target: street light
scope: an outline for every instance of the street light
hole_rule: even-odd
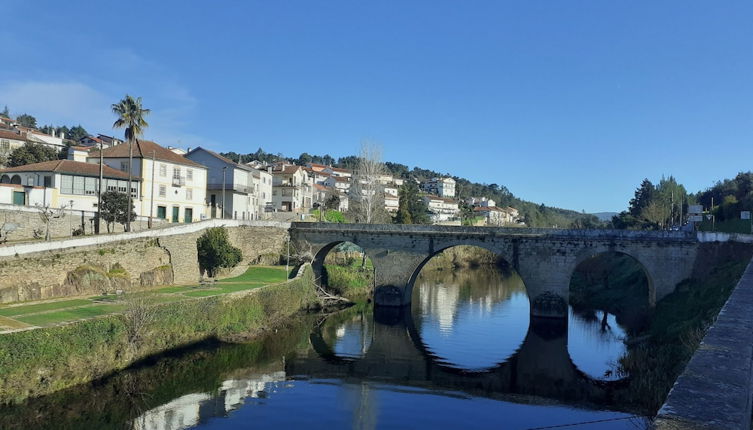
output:
[[[221,202],[222,206],[221,219],[225,220],[225,202],[226,182],[226,174],[227,166],[223,166],[223,177],[222,194],[222,198]]]

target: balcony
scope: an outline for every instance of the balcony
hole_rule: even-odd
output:
[[[185,186],[186,182],[186,178],[184,177],[173,177],[172,180],[172,185],[175,187]]]

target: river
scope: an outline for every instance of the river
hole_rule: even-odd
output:
[[[619,429],[647,428],[649,421],[638,413],[636,405],[619,404],[620,392],[627,388],[617,362],[626,351],[624,340],[630,330],[620,318],[598,309],[571,310],[567,322],[530,318],[525,286],[515,274],[503,274],[495,268],[434,271],[420,275],[413,293],[411,309],[378,308],[362,304],[328,316],[304,315],[262,339],[244,344],[208,343],[149,360],[95,383],[87,384],[0,410],[0,428],[126,429],[339,428],[526,429],[540,428]]]

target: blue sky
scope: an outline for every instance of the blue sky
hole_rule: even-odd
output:
[[[4,17],[0,32],[3,48],[0,78],[0,106],[7,104],[13,114],[32,113],[44,124],[82,123],[90,132],[113,133],[109,106],[127,93],[140,96],[152,111],[146,136],[164,145],[205,146],[221,151],[251,152],[259,148],[296,156],[302,152],[341,156],[356,153],[361,141],[368,140],[384,146],[384,159],[454,174],[480,182],[504,184],[519,197],[539,203],[590,212],[622,210],[644,176],[654,180],[671,173],[692,192],[753,166],[753,1],[558,1],[393,1],[371,2],[349,1],[83,2],[0,0]]]

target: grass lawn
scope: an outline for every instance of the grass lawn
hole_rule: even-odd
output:
[[[157,293],[179,293],[191,291],[199,288],[200,287],[196,286],[190,285],[192,286],[174,286],[162,288],[156,290]]]
[[[76,299],[74,300],[68,300],[45,303],[16,306],[4,308],[0,308],[0,316],[8,316],[10,317],[42,312],[59,309],[81,306],[93,304],[89,299]]]
[[[245,273],[239,276],[218,281],[219,283],[230,282],[256,282],[268,284],[283,282],[288,278],[284,267],[250,267]]]
[[[98,316],[117,312],[121,312],[125,309],[125,305],[100,304],[95,305],[57,311],[27,316],[16,318],[17,320],[32,325],[43,326],[68,321]]]

